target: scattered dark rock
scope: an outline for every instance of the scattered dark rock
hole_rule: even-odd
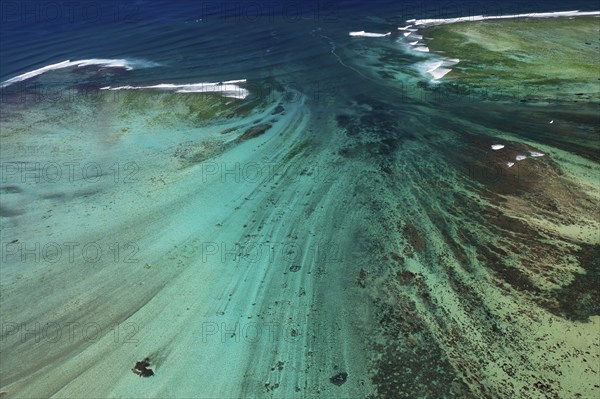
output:
[[[549,384],[546,384],[539,381],[538,381],[533,385],[538,389],[539,389],[543,391],[547,391],[551,388]]]
[[[221,134],[227,134],[233,132],[237,130],[237,127],[233,127],[226,129],[221,132]]]
[[[239,141],[244,141],[253,138],[257,137],[263,134],[269,129],[273,126],[270,124],[259,124],[248,129],[240,136],[238,138]]]
[[[17,209],[10,209],[4,206],[0,206],[0,217],[9,217],[16,216],[20,215],[24,213],[24,211]]]
[[[338,152],[338,154],[344,157],[349,157],[350,155],[350,148],[346,147],[345,148],[341,148]]]
[[[350,116],[345,114],[340,114],[336,116],[336,120],[340,127],[348,127],[350,124],[352,120]]]
[[[141,377],[150,377],[154,375],[154,374],[153,370],[149,368],[150,364],[150,359],[146,357],[146,358],[141,361],[136,362],[135,366],[132,369],[133,372]]]
[[[20,187],[16,186],[7,186],[2,190],[6,193],[20,193],[23,191]]]
[[[409,222],[404,225],[403,230],[404,235],[415,251],[419,252],[423,252],[425,248],[426,244],[423,238],[423,234],[416,228],[414,224]]]
[[[347,380],[348,374],[345,372],[341,372],[335,375],[330,378],[330,382],[337,386],[340,386],[344,384]]]
[[[359,273],[358,285],[362,288],[366,288],[366,284],[365,280],[366,280],[368,274],[362,267]]]
[[[267,382],[267,383],[264,384],[265,389],[268,391],[272,391],[278,388],[279,387],[279,383],[271,384]]]
[[[386,71],[378,71],[378,73],[382,78],[386,78],[390,79],[394,78],[394,75]]]
[[[579,262],[580,266],[585,270],[585,273],[578,273],[574,274],[574,278],[570,284],[558,290],[553,293],[558,302],[558,309],[551,309],[554,313],[573,321],[584,322],[590,322],[590,317],[600,315],[600,290],[598,289],[600,282],[600,245],[595,245],[583,244],[579,250],[572,252]]]
[[[295,329],[291,329],[291,332],[290,333],[292,337],[294,337],[298,336],[298,331]]]
[[[301,266],[299,265],[293,265],[289,268],[290,272],[296,272],[300,270]]]
[[[285,111],[285,108],[281,105],[279,105],[273,110],[272,115],[281,114]]]
[[[396,275],[396,277],[398,281],[401,285],[410,285],[414,282],[415,276],[416,278],[415,274],[409,271],[403,270],[405,271],[398,271]]]
[[[390,253],[391,258],[396,261],[402,263],[404,262],[404,258],[396,253],[392,252],[393,253]]]

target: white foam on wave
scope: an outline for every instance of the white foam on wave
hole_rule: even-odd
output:
[[[419,40],[423,39],[423,36],[421,35],[415,34],[416,30],[414,32],[410,31],[411,32],[405,32],[403,33],[404,37],[409,37],[409,35],[411,39],[419,39]]]
[[[433,71],[429,72],[432,76],[434,81],[436,81],[440,79],[450,72],[452,71],[452,69],[439,67],[441,68],[438,68]]]
[[[505,146],[501,144],[493,144],[495,145],[491,145],[491,148],[496,151],[497,150],[503,149]]]
[[[461,61],[456,58],[447,58],[440,55],[430,53],[430,50],[426,44],[419,39],[423,39],[422,35],[415,34],[408,29],[409,24],[407,27],[400,27],[405,28],[403,34],[404,38],[399,38],[397,42],[407,45],[409,51],[418,56],[428,58],[427,61],[418,62],[414,65],[421,74],[431,79],[431,83],[439,83],[439,80],[452,71],[451,67],[459,63]]]
[[[453,70],[449,67],[458,63],[459,61],[458,59],[434,58],[429,60],[416,64],[418,69],[421,73],[421,74],[431,78],[432,83],[436,83],[447,74]]]
[[[390,36],[391,34],[391,32],[390,32],[383,34],[377,33],[373,33],[362,31],[358,31],[354,32],[350,32],[349,34],[350,36],[361,37],[383,37]]]
[[[538,18],[561,17],[586,16],[600,16],[600,11],[584,11],[574,10],[572,11],[550,12],[537,13],[491,16],[478,15],[454,18],[436,19],[420,19],[418,20],[414,19],[408,20],[405,22],[417,25],[433,25],[454,23],[461,22],[469,22],[500,19],[523,18]]]
[[[517,155],[515,159],[517,160],[515,161],[520,161],[526,159],[527,157],[523,155]]]
[[[529,151],[530,155],[533,157],[542,157],[546,154],[540,153],[542,152],[533,151]]]
[[[436,69],[442,66],[443,65],[443,61],[439,61],[435,62],[428,67],[428,69],[426,69],[426,72],[430,73],[434,71]]]
[[[0,84],[0,87],[5,87],[11,84],[31,78],[42,74],[48,71],[63,68],[70,66],[71,61],[67,60],[65,61],[43,67],[14,77],[5,81]]]
[[[177,93],[218,93],[226,97],[240,99],[246,98],[249,94],[248,90],[239,86],[238,83],[246,83],[245,79],[235,80],[214,83],[203,83],[181,84],[170,84],[166,83],[147,86],[132,86],[128,85],[124,86],[114,87],[109,86],[101,88],[101,90],[128,90],[151,89],[155,89],[173,91]]]
[[[407,25],[398,27],[404,37],[398,38],[399,43],[407,44],[411,52],[415,55],[419,54],[419,57],[425,57],[430,59],[427,61],[415,63],[415,66],[420,72],[423,75],[430,78],[432,83],[439,83],[439,80],[453,70],[449,67],[459,64],[460,60],[456,58],[447,58],[437,55],[430,54],[430,50],[423,40],[422,42],[423,36],[416,33],[419,29],[413,29],[413,22],[417,20],[407,20]]]
[[[74,60],[76,61],[67,60],[57,63],[45,66],[35,70],[24,73],[0,83],[0,88],[6,87],[12,84],[26,80],[53,70],[56,70],[71,67],[98,66],[109,68],[123,68],[127,70],[131,70],[139,66],[143,67],[156,66],[154,63],[139,61],[131,61],[124,59],[87,59],[83,60]]]
[[[514,164],[514,162],[511,162],[510,161],[506,162],[506,163],[509,168],[513,166]]]

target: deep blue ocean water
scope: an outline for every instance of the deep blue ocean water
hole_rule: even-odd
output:
[[[191,1],[142,1],[70,1],[4,0],[0,9],[0,79],[4,80],[24,72],[68,59],[113,58],[141,59],[162,64],[164,68],[148,70],[136,78],[143,80],[159,80],[163,77],[189,79],[257,78],[282,73],[278,68],[284,66],[284,71],[305,70],[318,65],[325,52],[308,38],[310,30],[319,27],[331,38],[346,38],[348,30],[391,30],[409,18],[449,18],[481,14],[492,15],[569,10],[594,10],[598,2],[580,0],[567,2],[555,1],[369,1],[245,1]]]

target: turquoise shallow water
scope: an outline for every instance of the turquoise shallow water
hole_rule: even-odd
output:
[[[15,3],[2,9],[2,82],[66,59],[75,63],[0,88],[2,266],[0,270],[1,341],[0,390],[7,397],[241,397],[532,398],[597,396],[598,330],[598,104],[582,102],[523,102],[523,96],[496,98],[460,93],[423,75],[422,64],[431,56],[410,52],[398,27],[411,18],[539,10],[511,4],[476,8],[438,3],[293,3],[276,6],[258,3],[204,4],[141,2],[102,6],[102,18],[76,18],[70,23],[53,24],[50,3],[30,2],[27,10]],[[380,37],[350,37],[349,32],[363,31],[391,35]],[[546,3],[541,11],[564,10],[566,6]]]

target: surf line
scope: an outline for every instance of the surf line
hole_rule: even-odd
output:
[[[132,61],[125,59],[100,59],[94,58],[92,59],[74,60],[76,61],[67,60],[57,63],[48,65],[19,75],[4,81],[0,83],[0,88],[3,88],[15,83],[20,82],[43,74],[50,71],[72,67],[78,67],[97,66],[107,68],[122,68],[128,71],[132,70],[139,66],[144,67],[151,67],[159,65],[152,62],[142,61]]]

